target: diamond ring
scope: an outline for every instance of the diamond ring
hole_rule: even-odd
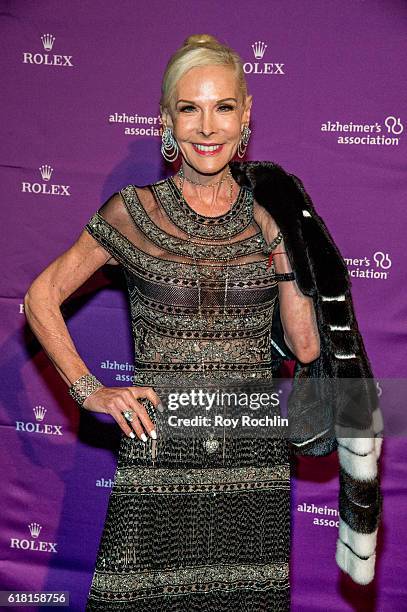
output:
[[[133,418],[133,411],[127,410],[128,411],[124,411],[123,414],[126,419],[131,422]]]

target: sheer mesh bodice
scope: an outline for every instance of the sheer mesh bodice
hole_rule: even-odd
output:
[[[277,294],[277,283],[273,267],[268,267],[268,257],[264,254],[265,243],[262,233],[253,216],[253,195],[249,188],[241,186],[229,213],[213,217],[199,215],[185,202],[173,178],[168,178],[143,188],[129,185],[110,198],[89,221],[87,228],[124,267],[127,277],[135,344],[135,370],[138,384],[156,384],[161,382],[160,372],[164,369],[166,382],[170,372],[186,376],[209,371],[219,378],[239,373],[256,378],[269,378],[272,365],[270,335],[273,307]]]
[[[117,466],[86,610],[138,612],[194,612],[202,609],[217,612],[287,611],[289,607],[290,488],[289,450],[286,440],[250,437],[197,440],[192,436],[172,438],[162,436],[156,413],[148,400],[142,400],[158,430],[158,441],[149,439],[145,442],[122,435]],[[232,380],[245,385],[248,380],[258,386],[271,382],[274,365],[271,343],[272,316],[278,295],[278,278],[265,253],[266,242],[254,218],[253,192],[246,186],[240,187],[230,212],[216,217],[198,215],[183,199],[172,177],[144,187],[128,185],[99,208],[85,227],[122,267],[126,275],[135,352],[135,385],[152,386],[158,393],[161,388],[184,388],[202,378],[222,387]]]

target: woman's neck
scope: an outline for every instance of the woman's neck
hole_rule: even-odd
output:
[[[229,172],[229,167],[228,165],[217,174],[209,175],[201,174],[189,166],[182,164],[182,170],[184,175],[183,179],[178,173],[174,178],[178,187],[182,189],[184,198],[186,199],[192,208],[200,214],[212,216],[216,214],[224,214],[230,209],[235,198],[239,187],[235,182]]]
[[[190,182],[198,187],[199,185],[204,186],[208,188],[212,186],[212,188],[218,187],[224,182],[230,171],[228,164],[217,173],[211,174],[205,174],[201,173],[183,162],[180,169],[185,177],[185,181]]]

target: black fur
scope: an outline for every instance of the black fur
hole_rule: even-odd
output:
[[[239,184],[249,186],[253,191],[255,200],[270,213],[283,233],[285,246],[300,289],[304,294],[313,298],[321,343],[320,356],[310,364],[303,365],[298,362],[299,378],[373,378],[371,367],[358,326],[354,310],[347,267],[325,223],[317,213],[310,197],[299,178],[286,172],[279,164],[268,161],[230,162],[232,175]],[[319,455],[331,452],[336,446],[334,441],[316,441],[300,447],[296,452]],[[365,410],[367,404],[372,412],[377,406],[377,396],[374,384],[366,387],[368,398],[364,398],[361,422],[368,426]],[[339,409],[333,402],[327,407],[328,397],[320,397],[320,412],[331,411],[330,432],[335,424]],[[334,297],[344,295],[344,301],[324,301],[321,297]],[[330,325],[351,327],[346,331],[331,330]],[[344,353],[357,355],[351,359],[342,359],[336,356]],[[309,430],[309,439],[320,432]],[[303,210],[309,211],[311,217],[303,215]],[[347,414],[342,405],[341,414]],[[316,401],[313,396],[313,410]],[[304,411],[304,402],[302,402],[302,414]]]
[[[347,267],[330,233],[321,217],[316,212],[310,197],[299,178],[287,172],[278,164],[271,161],[230,162],[232,175],[239,184],[249,186],[253,191],[255,200],[272,215],[283,234],[285,247],[299,287],[303,294],[313,298],[320,338],[320,356],[308,365],[296,361],[293,385],[289,400],[289,414],[294,423],[292,439],[294,452],[298,454],[321,456],[336,450],[338,443],[335,434],[335,425],[352,425],[357,453],[357,437],[360,430],[360,438],[366,438],[365,429],[372,425],[372,413],[378,406],[378,398],[371,367],[355,315]],[[377,527],[381,511],[382,499],[378,477],[369,481],[353,478],[340,465],[339,513],[341,517],[351,528],[360,533],[372,533]],[[332,394],[325,385],[320,389],[311,384],[314,379],[355,379],[356,385],[355,392]],[[343,301],[325,301],[321,297],[333,297],[344,295]],[[281,333],[281,320],[275,326],[273,318],[273,333]],[[331,330],[330,326],[349,326],[349,330]],[[339,354],[356,354],[353,358],[339,359]],[[312,216],[303,216],[304,209]],[[295,442],[305,443],[296,447]]]

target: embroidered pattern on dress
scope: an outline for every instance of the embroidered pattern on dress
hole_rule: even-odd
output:
[[[108,252],[125,267],[134,272],[143,273],[150,278],[160,281],[164,278],[173,277],[172,282],[179,282],[179,279],[192,279],[191,264],[187,262],[179,262],[163,258],[158,258],[139,249],[127,238],[105,220],[99,213],[95,211],[84,228],[101,243]],[[259,261],[242,263],[237,263],[229,267],[230,278],[250,277],[253,271],[256,275],[262,271],[264,279],[279,278],[274,272],[274,264],[270,269],[266,270],[267,257]],[[200,268],[200,274],[204,277],[223,278],[224,274],[223,265],[201,263]],[[221,248],[228,245],[217,245]],[[261,238],[259,242],[263,244]]]
[[[214,438],[208,427],[201,438],[192,432],[189,436],[163,435],[162,423],[151,401],[143,396],[140,400],[157,430],[157,440],[148,437],[146,442],[122,434],[118,462],[86,611],[102,610],[132,612],[136,609],[207,610],[228,611],[239,607],[236,603],[241,601],[248,610],[288,610],[289,590],[290,470],[288,445],[285,439],[263,436],[234,436],[225,431]],[[206,239],[213,244],[196,244],[196,258],[210,263],[199,262],[199,285],[189,243],[171,236],[150,221],[131,184],[121,191],[133,233],[133,223],[150,243],[158,244],[168,256],[161,258],[144,252],[96,212],[85,227],[123,266],[127,283],[134,354],[132,385],[153,387],[164,403],[167,392],[178,393],[192,388],[229,389],[236,393],[272,391],[275,361],[271,349],[272,318],[278,294],[278,278],[273,265],[267,269],[267,254],[259,261],[229,263],[228,244],[217,244],[217,237],[227,227],[240,231],[247,217],[251,195],[243,189],[230,215],[211,223],[193,219],[189,211],[179,207],[179,218],[167,216],[182,227],[211,228]],[[260,232],[234,244],[234,256],[263,251],[265,242]],[[167,182],[155,183],[155,198],[160,193],[163,215],[174,204]],[[185,256],[183,261],[170,260],[171,251]],[[190,236],[200,236],[197,228]]]
[[[256,481],[256,486],[261,486],[260,482],[266,484],[272,481],[286,481],[290,474],[290,464],[282,464],[284,465],[264,466],[230,467],[226,468],[200,469],[198,468],[177,470],[165,468],[147,468],[139,467],[117,468],[115,482],[118,486],[131,484],[135,486],[172,485],[176,486],[181,485],[208,487],[222,483],[239,490],[242,483]]]
[[[169,217],[176,226],[192,235],[217,240],[226,239],[230,233],[237,234],[245,230],[253,220],[253,192],[244,186],[240,187],[237,198],[229,212],[215,217],[207,217],[199,214],[192,210],[184,200],[172,177],[151,185],[151,189]]]
[[[125,592],[133,591],[135,593],[140,590],[149,589],[155,595],[162,593],[173,595],[189,592],[203,592],[211,590],[216,586],[223,589],[250,588],[260,589],[280,585],[285,588],[289,573],[289,563],[272,563],[263,565],[229,564],[179,569],[135,572],[121,575],[98,571],[93,584],[94,588],[101,592],[106,591],[118,592],[119,596]]]
[[[161,248],[170,252],[190,257],[191,253],[198,259],[211,260],[217,261],[228,260],[240,256],[254,253],[263,252],[265,245],[264,238],[261,231],[245,239],[234,242],[223,244],[216,244],[192,243],[188,238],[184,239],[178,238],[164,231],[151,220],[144,208],[133,185],[129,185],[120,191],[123,197],[129,213],[136,224],[149,240]]]

